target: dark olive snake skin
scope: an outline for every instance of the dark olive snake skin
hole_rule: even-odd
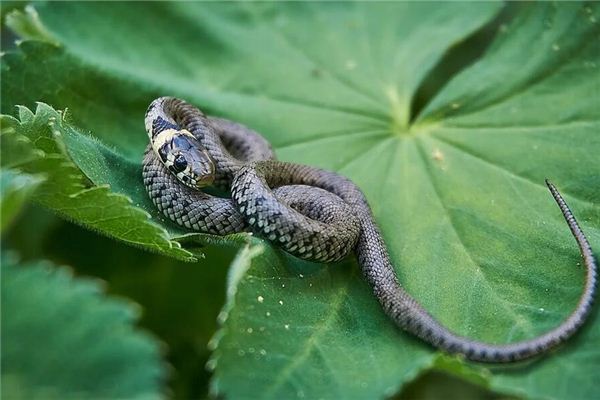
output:
[[[483,362],[511,362],[541,354],[563,342],[577,331],[591,311],[597,284],[597,268],[590,245],[561,195],[551,182],[546,182],[579,246],[586,270],[585,288],[576,308],[559,326],[533,339],[509,344],[487,344],[456,335],[440,324],[409,295],[398,281],[383,240],[364,195],[350,180],[335,173],[308,166],[277,161],[267,141],[258,134],[234,122],[206,116],[194,106],[176,98],[162,97],[151,104],[146,115],[146,126],[151,142],[166,126],[188,130],[203,146],[214,164],[214,185],[231,191],[231,199],[215,197],[184,185],[166,169],[150,146],[147,150],[143,164],[143,180],[151,199],[161,212],[174,222],[192,230],[221,235],[251,230],[297,257],[322,262],[335,262],[354,250],[361,269],[387,315],[400,327],[436,347],[450,353],[462,354],[471,360]]]

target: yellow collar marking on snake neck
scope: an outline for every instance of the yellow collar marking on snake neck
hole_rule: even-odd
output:
[[[158,150],[168,141],[172,139],[174,135],[182,134],[190,137],[195,139],[192,133],[185,129],[181,129],[179,130],[170,128],[164,130],[157,134],[151,142],[154,151],[158,154]]]

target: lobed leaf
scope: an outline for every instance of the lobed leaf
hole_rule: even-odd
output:
[[[42,398],[47,399],[112,398],[145,399],[161,398],[164,393],[162,386],[165,375],[165,366],[160,360],[159,342],[133,327],[139,311],[130,304],[103,296],[98,281],[74,279],[68,269],[55,267],[47,262],[32,262],[21,264],[13,256],[2,254],[2,397],[14,399]]]
[[[127,196],[111,192],[108,184],[90,185],[82,173],[70,160],[62,138],[71,135],[80,135],[64,120],[62,115],[47,105],[40,103],[35,114],[23,107],[20,108],[20,121],[10,117],[2,116],[3,133],[0,137],[2,150],[2,165],[20,169],[28,173],[45,174],[48,179],[35,191],[34,199],[47,207],[72,220],[89,228],[136,246],[140,246],[152,251],[164,253],[180,259],[193,259],[192,254],[181,248],[180,244],[169,239],[167,232],[162,228],[149,220],[150,215],[142,209],[133,205],[131,199]],[[134,181],[141,181],[141,173],[130,173],[129,178]],[[129,166],[130,171],[139,172],[135,166]]]

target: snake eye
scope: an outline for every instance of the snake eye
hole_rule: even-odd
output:
[[[173,166],[176,172],[180,172],[184,170],[187,166],[187,162],[184,156],[180,154],[174,158]]]

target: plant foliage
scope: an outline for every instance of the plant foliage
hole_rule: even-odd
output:
[[[13,399],[60,399],[105,398],[150,399],[161,398],[164,393],[163,385],[166,369],[161,358],[159,343],[153,338],[137,330],[132,326],[138,315],[138,309],[128,302],[107,298],[101,292],[101,287],[97,281],[72,278],[70,271],[63,267],[58,268],[47,262],[34,262],[20,263],[11,254],[2,256],[2,397]]]
[[[28,157],[17,161],[3,155],[3,165],[44,177],[32,198],[77,223],[124,242],[180,259],[193,260],[198,243],[230,243],[241,248],[231,268],[227,300],[213,344],[213,392],[229,397],[381,398],[392,394],[426,370],[442,368],[505,393],[544,398],[590,398],[594,393],[600,362],[600,325],[596,310],[582,332],[555,353],[531,363],[508,367],[484,367],[444,358],[423,343],[400,331],[384,316],[352,258],[331,266],[300,261],[247,234],[222,239],[186,232],[161,218],[148,200],[141,181],[141,157],[148,140],[143,129],[143,112],[152,99],[163,94],[183,97],[209,113],[237,120],[262,133],[274,146],[280,159],[331,169],[351,178],[365,193],[383,233],[400,280],[421,304],[451,330],[474,339],[504,343],[533,337],[559,324],[576,305],[583,279],[577,247],[542,181],[547,177],[557,185],[573,209],[594,247],[600,247],[600,135],[600,28],[598,3],[547,3],[514,5],[511,16],[494,26],[502,11],[501,3],[201,3],[114,3],[43,3],[14,17],[12,25],[34,37],[3,57],[2,112],[12,114],[14,105],[37,106],[35,113],[21,106],[18,119],[2,116],[3,146],[19,146]],[[457,47],[490,25],[496,29],[482,55],[450,76],[422,107],[415,107],[415,96]]]

